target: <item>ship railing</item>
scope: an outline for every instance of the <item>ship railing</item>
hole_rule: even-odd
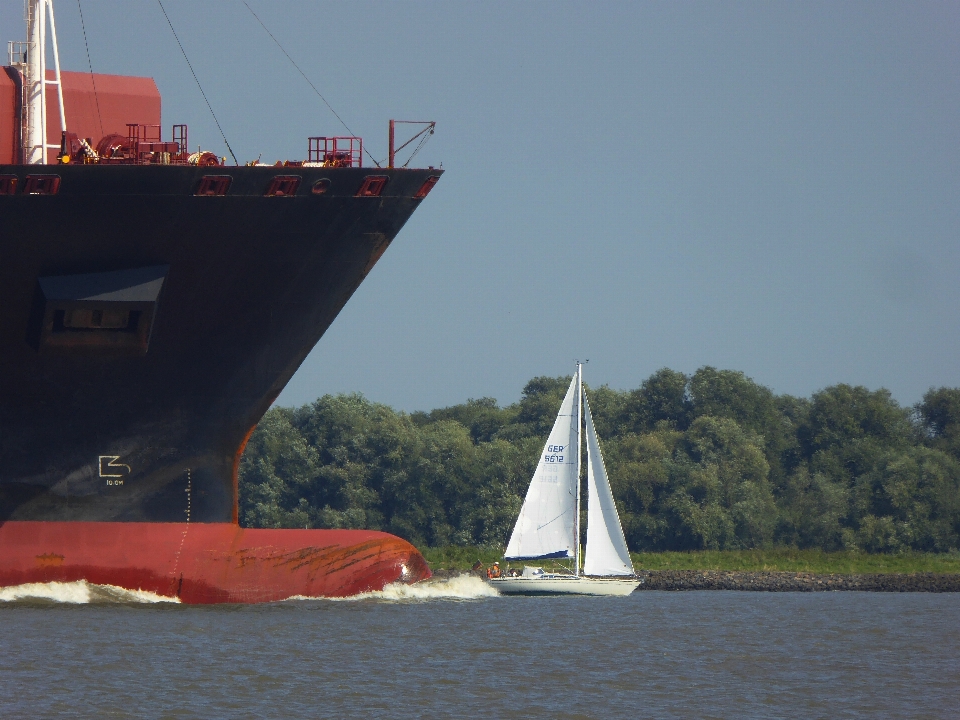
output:
[[[199,150],[195,153],[190,153],[187,144],[187,126],[183,124],[173,126],[172,141],[163,141],[161,126],[157,124],[127,123],[127,135],[108,135],[101,139],[94,151],[91,141],[80,138],[75,134],[64,131],[58,161],[63,163],[126,164],[217,165],[222,164],[222,160],[210,152]]]
[[[19,67],[25,65],[27,61],[27,52],[29,43],[25,41],[8,41],[8,65],[14,67]]]
[[[163,142],[162,137],[161,126],[157,124],[135,124],[127,123],[127,152],[135,164],[154,164],[158,162],[165,164],[176,164],[182,151],[178,142]]]
[[[172,138],[173,142],[177,143],[179,147],[179,153],[188,153],[188,126],[185,124],[174,124],[172,130]]]
[[[346,136],[324,137],[317,136],[308,138],[308,166],[333,167],[362,167],[362,139],[358,137]]]

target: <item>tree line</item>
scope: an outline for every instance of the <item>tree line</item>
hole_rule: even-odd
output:
[[[943,552],[960,549],[960,388],[931,389],[915,407],[901,407],[886,390],[838,384],[805,398],[777,395],[739,372],[705,367],[690,375],[663,368],[631,391],[586,388],[628,545],[634,551],[759,548],[777,546],[872,552],[926,551]],[[300,408],[271,408],[253,433],[240,464],[240,523],[253,527],[363,528],[388,531],[421,546],[473,545],[503,548],[519,512],[529,481],[570,379],[537,377],[526,383],[520,401],[502,408],[490,397],[428,412],[402,413],[357,394],[326,396]]]

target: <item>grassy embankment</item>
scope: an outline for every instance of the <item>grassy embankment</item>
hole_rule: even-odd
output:
[[[639,570],[679,570],[768,571],[806,572],[820,574],[915,573],[919,572],[960,573],[960,552],[943,553],[870,554],[847,552],[825,552],[818,550],[799,550],[791,548],[776,548],[766,550],[673,552],[655,553],[632,553],[634,566]],[[450,569],[467,571],[478,558],[486,566],[503,557],[498,551],[473,547],[423,548],[422,553],[433,569]]]

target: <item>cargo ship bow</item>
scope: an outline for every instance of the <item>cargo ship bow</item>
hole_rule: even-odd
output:
[[[362,140],[354,137],[310,137],[305,160],[230,167],[212,152],[190,151],[185,124],[162,129],[159,94],[152,80],[46,69],[42,18],[53,10],[45,0],[29,0],[27,43],[11,46],[11,63],[0,75],[0,483],[0,585],[77,580],[148,590],[190,602],[262,602],[294,596],[342,596],[430,576],[420,553],[402,539],[374,531],[245,529],[238,526],[237,468],[247,439],[261,417],[441,176],[442,170],[393,168],[363,167]]]

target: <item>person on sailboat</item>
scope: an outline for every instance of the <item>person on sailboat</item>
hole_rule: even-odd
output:
[[[493,579],[501,577],[501,571],[498,562],[495,562],[492,567],[488,568],[487,573],[488,578]]]

